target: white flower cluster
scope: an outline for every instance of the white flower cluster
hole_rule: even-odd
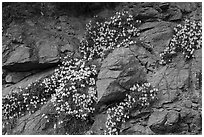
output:
[[[174,29],[175,34],[171,40],[169,45],[160,55],[161,59],[160,64],[166,64],[172,62],[172,58],[177,55],[178,52],[182,52],[183,53],[186,60],[188,60],[194,57],[193,53],[194,55],[195,50],[200,49],[202,46],[202,25],[201,21],[195,21],[185,20],[185,22],[182,26],[181,24],[177,25]]]
[[[121,102],[117,105],[113,107],[109,108],[108,107],[107,114],[108,114],[106,123],[106,127],[107,129],[104,134],[111,135],[115,135],[119,134],[121,124],[127,119],[129,118],[129,113],[131,110],[132,109],[137,107],[138,105],[143,107],[148,106],[156,99],[156,91],[157,93],[158,89],[154,88],[149,84],[151,83],[144,83],[141,85],[137,84],[130,88],[130,93],[125,95],[127,96],[126,97],[123,102]]]
[[[151,83],[144,83],[141,85],[135,85],[131,88],[129,89],[133,92],[130,92],[130,95],[135,98],[132,100],[137,100],[137,104],[143,106],[141,107],[148,106],[149,106],[151,102],[155,100],[156,98],[156,94],[158,90],[157,88],[153,88],[150,84]]]
[[[129,118],[128,113],[128,111],[131,107],[131,102],[120,102],[119,104],[113,107],[109,108],[108,107],[107,114],[108,114],[106,124],[107,132],[106,130],[104,134],[111,135],[118,135],[119,131],[119,128],[124,121],[125,123],[125,120]]]
[[[98,21],[94,22],[94,24],[90,21],[87,25],[87,32],[86,36],[87,36],[86,40],[82,41],[82,43],[80,47],[82,54],[82,56],[83,54],[85,59],[102,58],[106,55],[106,52],[110,51],[117,47],[126,46],[128,46],[135,43],[135,41],[131,40],[131,38],[139,35],[138,29],[137,28],[141,23],[142,22],[138,20],[134,20],[133,16],[128,12],[126,11],[122,11],[124,12],[116,12],[116,14],[108,20],[106,21]]]
[[[3,119],[5,120],[9,120],[23,116],[28,113],[28,114],[32,114],[33,113],[37,110],[44,104],[45,104],[50,97],[50,95],[45,93],[45,88],[43,84],[41,84],[42,81],[38,80],[40,81],[36,81],[30,84],[25,88],[24,89],[20,88],[18,89],[20,90],[19,92],[15,92],[15,91],[10,94],[6,95],[2,100],[2,105]]]
[[[87,65],[87,61],[83,59],[75,58],[64,58],[66,59],[62,62],[62,66],[59,69],[55,70],[55,72],[52,78],[53,79],[46,79],[45,84],[48,88],[47,89],[50,90],[55,90],[55,94],[52,95],[51,101],[54,103],[55,107],[59,114],[71,115],[71,116],[82,119],[86,119],[89,113],[92,113],[94,110],[93,104],[95,103],[97,99],[96,94],[96,79],[97,75],[96,66],[94,65]]]
[[[87,65],[85,60],[74,58],[76,59],[65,57],[64,61],[63,61],[61,66],[57,69],[55,71],[51,76],[46,78],[42,80],[36,81],[30,84],[24,89],[20,88],[20,92],[13,92],[2,98],[2,112],[4,120],[10,120],[14,118],[18,118],[27,114],[31,114],[35,112],[51,98],[51,101],[54,103],[59,114],[62,113],[71,115],[78,118],[85,119],[88,115],[88,114],[93,112],[94,110],[93,104],[97,101],[96,92],[96,83],[97,73],[95,65]]]

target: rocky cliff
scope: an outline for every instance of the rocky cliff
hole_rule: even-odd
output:
[[[152,3],[146,2],[144,3],[3,3],[2,61],[2,115],[2,134],[22,134],[26,135],[41,134],[93,134],[97,135],[110,134],[135,135],[170,134],[202,134],[202,67],[202,25],[201,20],[202,3]]]

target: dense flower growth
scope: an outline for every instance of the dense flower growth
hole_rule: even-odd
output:
[[[119,130],[120,126],[125,120],[129,118],[129,114],[131,109],[137,107],[137,106],[142,107],[146,107],[150,105],[156,98],[156,91],[157,93],[158,89],[154,88],[149,84],[151,83],[144,83],[141,85],[132,85],[134,86],[130,88],[130,93],[125,95],[127,96],[126,97],[123,102],[121,102],[117,105],[108,109],[107,112],[108,115],[106,125],[107,129],[108,130],[104,133],[110,135],[119,134]]]
[[[42,80],[37,81],[29,85],[24,89],[20,89],[20,92],[13,92],[4,97],[3,98],[3,114],[4,126],[10,123],[5,121],[13,119],[18,118],[27,114],[31,114],[35,112],[51,98],[58,115],[53,116],[59,117],[59,115],[69,116],[83,120],[87,120],[86,119],[94,110],[94,104],[97,100],[96,93],[96,81],[97,75],[96,66],[91,64],[83,59],[76,58],[72,58],[67,56],[64,59],[61,66],[57,69],[55,71],[51,76],[46,78]],[[49,118],[45,114],[44,118],[47,118],[48,123],[50,118]]]
[[[88,114],[93,112],[94,110],[93,105],[96,101],[97,100],[96,95],[96,81],[97,75],[96,66],[91,64],[86,63],[86,61],[82,59],[74,58],[64,58],[66,59],[62,62],[62,66],[58,69],[56,69],[54,74],[51,80],[49,79],[46,80],[46,85],[47,87],[51,87],[56,80],[58,82],[56,83],[54,89],[56,94],[53,94],[51,100],[54,104],[58,113],[66,115],[71,115],[74,117],[84,119],[88,116]]]
[[[46,88],[41,79],[40,81],[36,81],[30,84],[25,88],[24,89],[20,88],[18,89],[21,91],[14,91],[10,94],[7,95],[2,98],[2,125],[3,129],[7,127],[14,127],[16,119],[21,117],[27,114],[32,114],[45,104],[47,103],[54,91],[51,91],[47,92]]]
[[[179,52],[183,53],[184,55],[185,60],[188,60],[194,57],[193,53],[194,55],[195,50],[200,49],[202,46],[202,25],[201,21],[197,22],[195,21],[185,20],[184,24],[182,26],[181,24],[177,25],[174,29],[175,34],[173,36],[168,47],[160,54],[161,59],[160,64],[164,64],[164,65],[172,62],[173,57],[177,56]]]
[[[53,91],[47,92],[46,93],[45,86],[41,80],[39,81],[37,81],[30,84],[24,89],[20,88],[20,93],[16,92],[15,91],[10,94],[6,95],[2,100],[2,108],[3,120],[7,120],[20,117],[23,116],[28,113],[31,114],[35,112],[35,111],[39,109],[39,107],[46,103],[51,96],[54,92]]]
[[[107,53],[108,52],[114,49],[114,48],[124,46],[122,47],[128,46],[135,43],[136,42],[130,39],[133,37],[135,37],[139,35],[139,33],[137,27],[141,24],[141,20],[135,20],[132,15],[128,12],[126,11],[122,11],[124,12],[116,12],[116,14],[112,17],[111,18],[104,21],[98,17],[96,17],[96,21],[87,23],[87,31],[86,38],[82,43],[80,49],[81,52],[85,59],[89,59],[87,60],[98,58],[104,58],[104,57]]]

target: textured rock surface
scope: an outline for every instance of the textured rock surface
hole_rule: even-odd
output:
[[[5,81],[8,83],[16,83],[20,81],[26,77],[32,74],[32,72],[27,72],[23,73],[19,72],[12,72],[14,73],[10,72],[12,73],[8,73],[5,78]]]
[[[110,102],[123,99],[124,97],[124,93],[126,89],[130,88],[131,82],[134,83],[141,80],[142,76],[140,78],[140,75],[142,75],[142,71],[141,67],[139,63],[135,58],[134,55],[130,49],[126,48],[118,48],[108,55],[107,57],[102,63],[101,69],[98,76],[97,87],[99,102],[107,103]]]
[[[43,131],[43,130],[52,125],[48,125],[48,123],[46,117],[43,115],[47,114],[46,115],[57,113],[51,108],[53,107],[51,102],[49,102],[45,105],[39,110],[33,114],[28,114],[21,118],[17,121],[16,126],[12,132],[14,132],[11,134],[20,134],[24,135],[33,134],[40,134],[38,133],[44,134]],[[51,131],[51,134],[54,134],[55,131]]]
[[[140,35],[140,40],[141,40],[149,44],[153,47],[153,50],[156,55],[162,51],[163,51],[166,46],[168,45],[170,40],[172,36],[172,29],[173,23],[169,22],[165,22],[164,21],[160,22],[148,22],[141,25],[139,29],[142,31]]]
[[[19,82],[15,84],[9,86],[2,89],[2,96],[4,96],[12,92],[13,91],[19,91],[19,86],[20,88],[24,88],[26,87],[30,84],[49,75],[53,73],[54,71],[54,69],[49,69],[51,70],[46,70],[35,74],[27,77],[22,80]]]
[[[92,133],[90,134],[99,135],[103,135],[105,130],[106,130],[106,126],[105,123],[107,119],[107,114],[102,114],[104,113],[97,115],[95,119],[95,121],[90,130],[88,131]]]
[[[191,3],[187,2],[177,3],[156,3],[146,2],[144,3],[120,3],[114,10],[106,9],[99,12],[99,16],[108,18],[116,11],[120,11],[125,9],[131,12],[137,19],[141,19],[143,23],[139,27],[140,36],[132,39],[137,43],[127,47],[121,47],[115,49],[107,55],[103,61],[95,60],[99,71],[96,83],[98,100],[96,107],[96,111],[91,118],[94,122],[89,129],[88,125],[86,134],[102,135],[106,129],[107,113],[108,107],[124,99],[125,95],[133,84],[147,82],[158,89],[156,101],[151,108],[147,108],[142,110],[132,110],[130,114],[130,118],[119,127],[120,134],[129,135],[182,134],[202,134],[202,78],[202,48],[195,51],[195,57],[189,61],[185,61],[183,54],[178,54],[169,65],[159,65],[160,58],[159,54],[168,46],[173,34],[173,27],[187,18],[200,21],[202,8],[201,3]],[[33,16],[31,9],[28,9],[24,12],[18,14],[25,18],[23,21],[7,20],[9,22],[6,26],[7,21],[2,21],[5,27],[2,36],[2,69],[3,67],[2,79],[3,83],[2,87],[2,96],[6,96],[13,91],[19,91],[19,87],[24,88],[30,84],[51,74],[60,62],[60,58],[67,54],[80,56],[78,53],[80,42],[84,37],[85,27],[85,23],[92,19],[83,12],[76,17],[70,16],[71,11],[61,11],[54,16],[55,9],[51,7],[43,10],[39,15]],[[37,134],[64,134],[64,131],[57,131],[53,130],[54,126],[52,122],[48,122],[43,114],[52,115],[57,114],[53,108],[52,104],[49,100],[46,104],[33,114],[28,114],[18,119],[12,130],[6,134],[22,134],[26,135]],[[79,128],[73,124],[70,121],[70,125],[74,125],[73,128]],[[97,4],[91,8],[98,7]],[[12,15],[11,18],[18,15]]]
[[[12,71],[27,71],[31,70],[38,69],[48,68],[56,64],[60,61],[60,57],[62,57],[66,52],[70,52],[74,53],[79,45],[78,37],[82,37],[83,33],[77,35],[78,30],[74,30],[69,27],[76,27],[75,24],[71,23],[74,19],[75,23],[78,20],[74,18],[69,19],[69,21],[66,17],[63,21],[55,20],[51,18],[45,19],[42,18],[38,20],[27,20],[22,24],[15,24],[9,28],[3,36],[4,38],[3,45],[3,68],[8,69]],[[77,25],[81,31],[83,31],[80,21]],[[70,22],[70,24],[66,23],[63,22]],[[64,33],[61,32],[63,29]],[[72,32],[76,32],[76,34]]]

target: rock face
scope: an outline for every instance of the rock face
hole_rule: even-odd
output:
[[[8,66],[13,64],[17,62],[20,64],[21,63],[25,63],[30,61],[29,58],[30,54],[29,51],[30,49],[26,47],[19,47],[15,49],[11,54],[11,55],[7,60],[4,65]]]
[[[163,22],[148,22],[141,25],[139,29],[141,30],[140,40],[144,41],[144,42],[148,43],[152,46],[154,51],[156,55],[157,54],[164,50],[164,48],[168,45],[170,40],[172,36],[173,30],[172,32],[173,23],[169,22],[165,22],[161,21]]]
[[[201,3],[191,3],[187,2],[181,3],[146,3],[120,3],[116,9],[117,11],[126,10],[130,11],[136,19],[141,19],[143,23],[139,27],[139,36],[133,39],[136,43],[128,47],[124,47],[116,48],[107,55],[103,61],[93,60],[99,63],[99,72],[97,78],[96,85],[98,101],[96,105],[94,114],[90,118],[93,122],[90,128],[87,126],[87,134],[102,135],[107,130],[106,123],[108,118],[107,109],[111,106],[123,100],[133,84],[148,82],[154,87],[158,88],[157,99],[151,107],[140,110],[131,110],[129,119],[128,119],[118,127],[119,133],[125,135],[129,135],[182,134],[202,134],[202,99],[201,95],[202,91],[202,48],[195,51],[195,57],[189,61],[184,61],[184,54],[178,54],[178,56],[174,57],[172,63],[165,65],[159,65],[160,54],[169,44],[174,33],[173,29],[175,25],[182,22],[186,17],[195,20],[201,19],[201,13],[202,7]],[[39,17],[33,17],[20,22],[14,21],[10,23],[3,33],[2,40],[2,66],[3,70],[2,77],[3,84],[2,93],[3,97],[14,91],[20,91],[20,87],[25,88],[31,83],[44,78],[52,74],[57,66],[61,63],[61,58],[68,54],[71,55],[79,55],[79,51],[80,41],[84,38],[85,28],[85,23],[91,18],[85,17],[71,17],[60,13],[57,17],[42,15]],[[51,116],[57,113],[50,100],[39,109],[39,110],[32,114],[28,114],[18,119],[12,130],[2,133],[27,135],[40,134],[64,134],[64,132],[53,130],[55,125],[47,121],[45,114]],[[98,14],[102,17],[107,17],[115,11],[106,9],[107,11]]]
[[[60,58],[68,54],[72,55],[77,52],[80,43],[79,38],[81,39],[83,36],[83,23],[76,18],[69,18],[66,16],[60,16],[56,21],[52,17],[38,18],[30,18],[26,19],[23,23],[13,22],[9,25],[8,29],[3,33],[2,54],[2,67],[5,72],[3,78],[4,84],[3,92],[3,96],[13,91],[19,87],[25,87],[30,83],[47,76],[50,72],[50,69],[54,70],[54,69],[60,62]],[[73,22],[79,22],[74,24]]]
[[[102,63],[101,69],[98,76],[97,87],[97,88],[99,103],[106,103],[123,99],[125,94],[124,93],[129,89],[131,84],[129,83],[135,83],[139,81],[142,81],[143,79],[144,74],[142,66],[139,63],[134,56],[134,55],[130,49],[126,48],[118,48],[108,55],[108,56]]]
[[[19,88],[24,88],[28,86],[30,84],[38,80],[46,77],[47,76],[51,75],[54,71],[54,69],[50,69],[48,70],[42,71],[38,73],[36,73],[27,77],[16,83],[2,89],[2,96],[4,96],[12,92],[13,91],[19,91]],[[22,73],[18,74],[21,75],[21,74]]]
[[[12,132],[12,134],[19,134],[24,135],[33,134],[39,134],[39,131],[42,134],[46,134],[42,131],[44,130],[50,126],[52,125],[48,125],[48,122],[46,118],[46,115],[57,113],[51,108],[53,107],[51,102],[49,102],[46,104],[39,110],[33,114],[28,114],[18,120],[16,126]],[[56,132],[51,130],[49,134],[53,134]]]
[[[8,73],[5,78],[6,83],[16,83],[20,81],[26,77],[32,74],[32,72],[28,72],[22,73],[18,72],[20,73],[12,72],[10,73]]]
[[[74,31],[65,29],[67,34],[62,34],[59,28],[60,26],[62,30],[65,26],[64,21],[60,23],[51,19],[46,19],[51,21],[46,22],[45,19],[39,19],[38,21],[30,20],[26,20],[26,22],[22,24],[15,24],[9,28],[3,36],[5,40],[3,43],[4,46],[3,51],[3,68],[7,69],[11,71],[28,71],[38,69],[48,68],[59,63],[61,57],[63,57],[63,53],[70,52],[74,53],[79,45],[79,41],[77,36],[73,33],[70,35],[68,31]],[[71,24],[67,24],[67,28],[73,25]],[[50,28],[52,24],[53,28]],[[66,17],[65,21],[67,21]],[[78,24],[81,25],[83,24]]]
[[[156,111],[152,113],[149,119],[148,124],[148,125],[153,132],[162,134],[175,131],[178,125],[179,117],[179,112],[173,110],[169,111],[165,111],[165,110],[163,111]]]
[[[106,130],[106,126],[105,123],[107,119],[107,114],[102,114],[104,113],[97,115],[95,119],[95,121],[91,128],[88,132],[89,132],[89,134],[99,135],[103,135],[105,130]]]

